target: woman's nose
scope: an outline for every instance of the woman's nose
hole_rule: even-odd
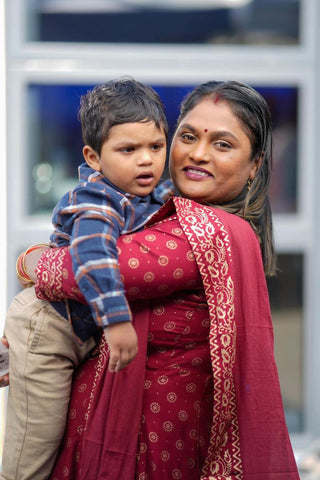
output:
[[[208,146],[202,143],[198,143],[194,145],[193,146],[193,147],[189,154],[190,158],[199,163],[203,162],[207,162],[210,161],[211,157],[210,152]]]

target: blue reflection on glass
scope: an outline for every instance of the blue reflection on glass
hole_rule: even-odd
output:
[[[94,85],[53,85],[33,84],[28,87],[29,109],[27,115],[29,122],[30,153],[29,160],[31,168],[30,185],[30,212],[35,213],[51,210],[64,192],[73,186],[77,179],[77,167],[82,161],[82,142],[80,122],[77,117],[81,94],[85,94]],[[272,113],[274,137],[274,170],[271,189],[271,196],[273,212],[295,212],[297,203],[297,104],[298,88],[289,86],[273,87],[275,86],[254,86],[264,97],[268,103]],[[173,133],[181,101],[195,85],[179,86],[181,85],[169,86],[154,85],[164,103],[171,134]],[[51,165],[51,171],[47,166]]]

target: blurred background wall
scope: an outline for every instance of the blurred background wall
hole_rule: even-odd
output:
[[[61,195],[77,182],[77,167],[81,162],[82,140],[77,114],[80,96],[94,85],[126,74],[152,85],[163,99],[172,132],[182,97],[197,84],[207,80],[242,80],[254,86],[268,101],[273,117],[274,139],[274,170],[271,194],[280,275],[269,283],[269,287],[275,333],[275,347],[288,426],[297,455],[320,436],[320,376],[318,372],[320,361],[320,296],[318,292],[320,285],[320,216],[317,204],[320,175],[318,138],[320,129],[320,42],[319,38],[320,0],[2,0],[0,18],[5,28],[1,45],[1,151],[2,155],[1,198],[3,226],[1,236],[1,270],[4,286],[1,292],[1,318],[2,325],[8,304],[19,290],[15,272],[15,261],[19,253],[32,243],[46,242],[51,231],[51,210]],[[0,457],[7,391],[2,391],[0,398]]]

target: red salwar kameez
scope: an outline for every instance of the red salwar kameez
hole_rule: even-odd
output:
[[[135,360],[121,372],[112,375],[107,371],[108,357],[106,345],[101,341],[99,356],[86,362],[75,378],[65,439],[52,476],[53,480],[71,479],[172,480],[298,480],[298,475],[285,422],[273,349],[273,334],[267,289],[263,270],[259,243],[249,224],[237,216],[181,198],[175,198],[164,206],[154,220],[155,224],[141,232],[120,238],[118,245],[121,271],[128,298],[131,302],[139,343],[139,352]],[[50,297],[51,289],[60,290],[59,283],[64,276],[64,294],[77,298],[77,289],[71,277],[70,259],[67,252],[59,253],[59,261],[53,261],[58,275],[48,280],[48,264],[58,253],[49,251],[43,255],[39,269],[39,288]]]

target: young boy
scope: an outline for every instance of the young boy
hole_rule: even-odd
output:
[[[116,242],[119,235],[140,229],[159,208],[163,202],[153,191],[160,179],[165,165],[166,153],[167,123],[160,98],[152,88],[130,79],[119,79],[96,87],[81,98],[80,115],[84,145],[83,155],[86,162],[79,167],[80,183],[60,200],[53,213],[54,232],[51,236],[51,246],[70,245],[74,271],[79,286],[90,308],[77,302],[48,302],[37,299],[33,287],[27,288],[16,296],[9,309],[5,327],[5,334],[10,346],[10,384],[2,476],[3,480],[23,479],[42,480],[49,477],[64,430],[73,370],[86,356],[95,344],[96,335],[102,328],[110,351],[110,371],[118,371],[133,359],[137,351],[137,337],[131,322],[131,313],[125,297],[118,266]],[[69,324],[67,318],[71,320],[73,330]],[[74,331],[81,343],[75,339]]]

